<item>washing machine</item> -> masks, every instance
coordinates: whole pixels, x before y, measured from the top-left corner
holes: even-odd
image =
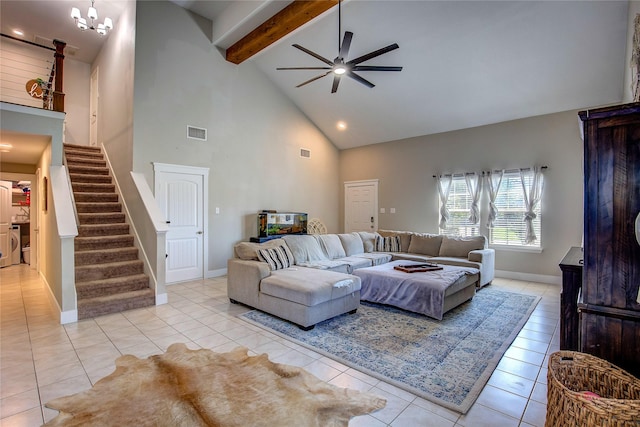
[[[15,225],[15,224],[11,226],[11,256],[12,264],[20,264],[21,259],[20,230],[20,225]]]

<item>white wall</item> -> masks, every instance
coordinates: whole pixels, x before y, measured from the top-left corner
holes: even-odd
[[[579,134],[577,111],[561,113],[529,118],[469,129],[368,146],[342,151],[340,159],[340,182],[379,178],[379,207],[385,207],[387,214],[379,214],[379,228],[437,233],[439,217],[437,184],[433,176],[438,174],[547,165],[542,203],[543,229],[541,239],[543,250],[540,254],[500,250],[496,252],[496,270],[533,275],[560,276],[558,264],[571,246],[580,246],[583,220],[582,173],[583,146]],[[397,208],[395,214],[388,213],[391,207]]]
[[[64,79],[63,88],[65,95],[65,111],[67,114],[65,120],[65,143],[81,145],[89,145],[89,121],[90,77],[91,67],[89,64],[70,59],[66,57],[64,63]]]
[[[157,162],[210,168],[209,183],[209,246],[208,271],[213,272],[226,268],[226,260],[233,256],[233,245],[257,234],[256,215],[259,210],[266,209],[301,211],[322,219],[331,231],[338,232],[338,149],[249,61],[237,66],[225,61],[222,55],[211,43],[211,22],[168,2],[138,1],[135,69],[134,144],[133,163],[135,171],[143,173],[153,189],[153,162]],[[186,139],[187,124],[208,129],[208,139],[205,143]],[[312,150],[312,159],[300,158],[298,150],[302,147]],[[215,207],[220,207],[220,215],[215,215]]]

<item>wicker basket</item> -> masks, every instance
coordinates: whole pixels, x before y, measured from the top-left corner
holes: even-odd
[[[565,426],[588,427],[592,426],[613,427],[640,427],[640,380],[617,366],[589,354],[569,351],[560,351],[550,354],[548,374],[548,394],[547,413],[545,427],[560,427]],[[601,397],[590,397],[584,394],[585,390],[595,393]]]

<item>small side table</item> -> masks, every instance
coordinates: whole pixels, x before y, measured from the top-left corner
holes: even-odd
[[[565,256],[559,265],[562,272],[562,284],[560,316],[560,350],[566,350],[579,351],[579,315],[577,303],[582,284],[583,264],[583,249],[579,247],[572,247]]]

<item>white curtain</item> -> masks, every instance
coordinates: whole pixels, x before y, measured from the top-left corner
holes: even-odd
[[[471,224],[478,224],[480,220],[479,200],[480,198],[482,186],[482,180],[479,174],[473,173],[465,173],[465,178],[467,189],[472,200],[471,199],[470,213],[469,220]]]
[[[490,170],[488,173],[487,180],[489,196],[489,214],[487,224],[487,228],[493,228],[495,219],[496,219],[498,212],[497,205],[496,207],[495,203],[502,180],[504,172],[503,170],[498,170],[491,172]]]
[[[441,217],[439,225],[439,229],[446,229],[448,220],[449,220],[450,216],[449,210],[446,207],[450,192],[452,181],[452,175],[441,175],[438,180],[438,190],[440,198],[441,203],[441,207],[440,211]]]
[[[532,169],[520,169],[520,175],[523,189],[523,193],[526,210],[524,217],[524,220],[526,224],[526,232],[525,243],[528,244],[536,241],[537,237],[533,228],[533,221],[536,217],[534,211],[541,198],[543,185],[543,176],[540,167],[535,167]],[[525,179],[530,176],[530,180]]]

